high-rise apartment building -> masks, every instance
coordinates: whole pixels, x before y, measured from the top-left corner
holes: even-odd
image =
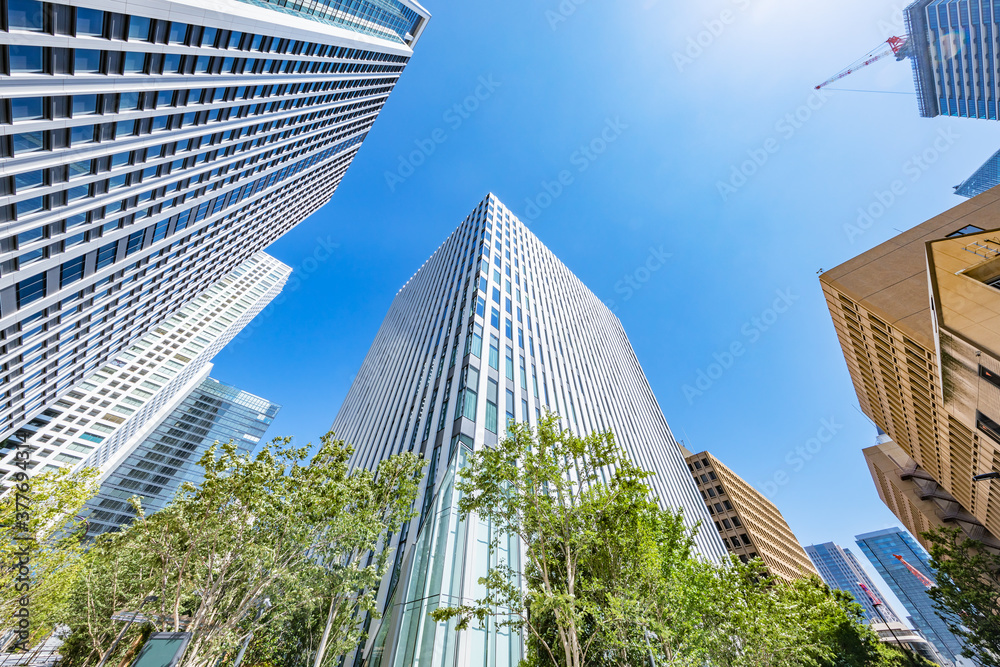
[[[895,612],[884,600],[882,594],[864,570],[852,552],[832,542],[822,544],[806,546],[805,550],[815,566],[824,582],[830,587],[850,593],[864,609],[866,622],[870,624],[883,623],[899,623],[900,619]],[[864,590],[863,585],[880,601],[878,610],[868,593]]]
[[[406,65],[429,17],[413,0],[363,0],[316,3],[222,0],[173,0],[127,5],[109,0],[0,0],[0,287],[0,439],[10,435],[204,289],[328,202]]]
[[[776,506],[763,495],[707,451],[693,454],[682,448],[689,468],[722,540],[730,554],[737,556],[744,563],[753,558],[759,558],[773,576],[789,581],[818,573]]]
[[[611,430],[626,453],[640,466],[657,474],[649,480],[662,507],[682,508],[689,526],[711,520],[620,322],[607,307],[492,194],[484,199],[397,294],[334,423],[333,431],[357,448],[350,465],[370,469],[394,453],[413,451],[430,459],[415,519],[391,539],[396,559],[380,589],[377,601],[386,614],[375,628],[365,619],[372,638],[353,664],[367,658],[373,666],[517,665],[523,654],[522,637],[491,624],[456,634],[452,623],[434,623],[428,611],[477,599],[484,593],[478,581],[499,559],[519,571],[520,545],[516,539],[501,540],[500,548],[491,552],[489,525],[458,513],[455,474],[470,452],[498,443],[511,420],[536,425],[546,410],[561,415],[561,425],[579,435]],[[699,552],[719,562],[726,554],[716,531],[704,530],[696,537]]]
[[[281,407],[252,394],[209,378],[203,381],[178,404],[133,451],[106,476],[97,495],[87,502],[80,514],[87,522],[88,536],[94,537],[104,532],[113,531],[135,519],[135,511],[128,499],[138,495],[144,511],[148,514],[164,508],[174,497],[182,483],[198,484],[204,479],[203,470],[198,464],[199,459],[215,443],[234,442],[239,452],[249,454],[260,442]]]
[[[30,422],[6,439],[0,449],[0,481],[19,469],[13,466],[18,443],[24,443],[31,452],[31,469],[90,466],[100,469],[104,480],[206,379],[211,369],[211,359],[279,293],[291,271],[289,267],[261,251],[241,264],[96,371],[92,373]]]
[[[962,650],[962,641],[948,630],[948,623],[939,616],[934,608],[934,603],[927,593],[927,584],[909,568],[914,569],[930,582],[936,581],[936,573],[930,565],[930,557],[910,535],[897,528],[889,528],[856,536],[858,546],[909,613],[909,621],[927,639],[933,643],[939,653],[956,664],[963,665]]]
[[[996,120],[998,95],[997,60],[994,42],[998,16],[992,3],[968,3],[957,0],[918,0],[905,9],[908,37],[906,50],[912,62],[920,114],[925,117],[943,115]]]
[[[1000,482],[973,483],[974,475],[1000,469],[1000,342],[997,318],[1000,311],[1000,233],[993,230],[1000,215],[999,194],[995,189],[971,199],[823,274],[820,279],[862,411],[888,436],[868,458],[880,495],[919,540],[921,531],[945,522],[963,529],[967,535],[1000,547]]]
[[[1000,150],[993,155],[968,178],[955,188],[955,193],[968,198],[976,196],[1000,184]]]

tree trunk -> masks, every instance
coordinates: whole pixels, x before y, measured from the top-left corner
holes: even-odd
[[[331,600],[326,623],[316,654],[313,667],[321,667],[334,619],[334,611],[336,599],[336,595],[331,595]]]

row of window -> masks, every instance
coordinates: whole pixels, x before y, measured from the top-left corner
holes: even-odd
[[[29,31],[63,35],[92,37],[137,42],[302,56],[383,62],[406,63],[407,57],[384,53],[239,32],[131,15],[118,14],[89,8],[41,2],[37,0],[5,0],[0,16],[6,19],[2,29],[10,31]]]

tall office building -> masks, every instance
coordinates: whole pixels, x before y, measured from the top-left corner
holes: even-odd
[[[882,594],[865,572],[851,551],[829,541],[823,544],[806,546],[805,550],[815,566],[824,582],[830,587],[850,593],[864,609],[866,622],[871,624],[884,623],[892,624],[901,622],[894,610],[884,601]],[[881,602],[877,611],[871,598],[863,589],[862,584]]]
[[[956,0],[918,0],[905,9],[908,36],[907,51],[912,63],[920,113],[924,117],[943,115],[996,120],[998,95],[997,58],[994,43],[999,18],[992,3],[967,3]]]
[[[946,523],[962,528],[970,536],[1000,548],[1000,482],[973,483],[974,475],[1000,469],[1000,342],[997,314],[1000,310],[1000,233],[993,230],[1000,215],[1000,192],[994,190],[978,196],[824,273],[820,279],[862,411],[870,417],[887,436],[878,449],[891,454],[893,443],[904,455],[868,457],[882,499],[919,538],[923,529]],[[913,495],[930,502],[912,502]]]
[[[371,639],[354,664],[366,657],[372,666],[517,665],[523,654],[522,637],[491,625],[456,633],[452,624],[434,623],[427,612],[479,598],[484,591],[478,581],[498,559],[519,570],[520,546],[516,539],[502,540],[499,549],[490,553],[491,529],[485,522],[458,516],[455,474],[470,452],[498,443],[511,420],[536,425],[546,409],[561,415],[561,425],[579,435],[609,430],[636,464],[657,474],[650,481],[662,507],[683,508],[688,526],[711,521],[670,430],[619,321],[493,194],[487,196],[399,291],[332,427],[335,433],[357,448],[350,465],[371,470],[390,455],[411,450],[430,459],[415,519],[391,539],[397,558],[379,591],[378,603],[386,614],[376,628],[366,619]],[[702,530],[696,544],[702,555],[718,562],[726,553],[716,531]]]
[[[25,444],[31,453],[31,468],[39,470],[63,467],[95,467],[101,471],[103,482],[184,399],[206,379],[211,369],[210,360],[280,292],[291,270],[279,261],[262,252],[247,260],[98,370],[92,373],[34,419],[0,444],[0,481],[18,470],[13,464],[19,442]]]
[[[855,536],[859,547],[909,613],[909,622],[917,628],[923,636],[933,643],[940,654],[957,664],[963,664],[961,654],[963,644],[961,640],[949,631],[947,623],[936,613],[933,602],[927,593],[927,585],[908,568],[913,567],[932,583],[936,578],[936,572],[931,568],[929,556],[910,535],[897,528],[891,528]]]
[[[209,378],[202,382],[180,402],[130,454],[107,475],[98,494],[88,501],[80,513],[87,522],[88,536],[95,537],[130,523],[135,517],[135,510],[128,500],[134,496],[140,497],[142,508],[148,514],[164,508],[174,497],[182,483],[198,484],[204,479],[203,470],[197,463],[203,454],[215,443],[234,442],[239,452],[247,455],[258,445],[281,407],[252,394]]]
[[[412,0],[361,0],[314,3],[223,0],[167,0],[127,5],[109,0],[0,0],[0,293],[0,439],[10,435],[220,277],[275,240],[329,200],[409,60],[429,14]]]
[[[977,171],[955,188],[956,194],[969,198],[976,196],[1000,184],[1000,150],[987,160]]]
[[[776,506],[709,452],[693,454],[682,448],[689,468],[723,542],[730,554],[737,556],[744,563],[753,558],[759,558],[773,576],[789,581],[818,573]]]

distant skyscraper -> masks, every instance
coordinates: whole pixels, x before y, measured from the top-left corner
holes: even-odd
[[[881,619],[870,597],[862,588],[862,583],[882,602],[879,609],[886,622],[892,624],[900,621],[899,617],[885,601],[879,590],[865,572],[851,551],[830,542],[823,544],[806,546],[805,550],[816,567],[825,583],[831,587],[850,593],[865,610],[865,620],[869,623],[880,623]]]
[[[203,0],[160,0],[139,5],[101,0],[60,1],[2,0],[0,7],[0,319],[0,439],[11,434],[220,277],[288,231],[329,200],[397,82],[426,23],[429,14],[411,0],[337,0],[321,3]]]
[[[956,194],[970,198],[980,194],[1000,184],[1000,150],[992,156],[975,172],[958,186],[955,189]]]
[[[561,415],[561,425],[580,435],[609,430],[635,463],[657,474],[649,480],[662,507],[683,508],[687,525],[711,520],[619,320],[494,195],[487,196],[398,293],[332,427],[338,436],[356,447],[351,466],[371,469],[394,453],[413,451],[430,459],[415,519],[392,538],[397,557],[380,589],[377,602],[386,614],[379,625],[364,621],[372,636],[363,656],[371,667],[420,665],[424,667],[480,664],[515,667],[523,655],[522,637],[503,628],[477,627],[456,634],[453,624],[435,624],[426,614],[437,607],[470,601],[483,593],[477,582],[498,558],[519,569],[520,544],[512,538],[490,553],[491,528],[473,517],[462,521],[456,508],[455,475],[471,452],[498,443],[511,420],[536,424],[545,409]],[[716,531],[701,530],[696,547],[706,557],[719,562],[726,554]]]
[[[817,573],[812,563],[776,506],[709,452],[693,454],[682,448],[688,465],[715,525],[728,551],[745,563],[750,559],[759,558],[773,576],[789,581]]]
[[[87,520],[89,537],[115,530],[133,520],[136,514],[128,500],[139,495],[144,511],[148,514],[164,508],[173,498],[182,483],[189,482],[197,484],[203,480],[203,469],[196,464],[206,450],[216,442],[223,443],[234,441],[239,451],[249,454],[261,440],[280,408],[267,400],[209,378],[202,382],[178,404],[161,423],[120,463],[106,476],[97,495],[87,502],[80,515]]]
[[[0,481],[18,469],[12,465],[18,443],[26,443],[31,451],[32,466],[41,471],[52,468],[90,466],[100,469],[104,479],[207,377],[211,369],[211,359],[234,337],[281,291],[291,269],[262,251],[241,264],[102,367],[74,386],[60,399],[0,445]]]
[[[1000,17],[991,3],[963,3],[956,0],[917,0],[906,9],[908,40],[907,48],[912,61],[920,114],[925,117],[943,115],[996,120],[998,91],[997,68],[998,62],[993,42],[997,23]]]
[[[934,644],[940,654],[954,662],[961,664],[962,641],[950,632],[947,623],[934,611],[934,603],[928,595],[926,585],[907,568],[907,563],[933,582],[937,575],[930,565],[930,557],[910,535],[897,528],[891,528],[856,536],[859,547],[910,614],[909,621],[930,641]],[[895,557],[901,556],[905,564]]]

